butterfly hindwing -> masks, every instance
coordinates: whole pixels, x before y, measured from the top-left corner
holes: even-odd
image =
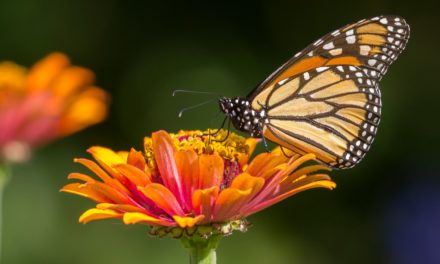
[[[336,168],[344,168],[351,167],[359,162],[370,147],[376,133],[380,119],[381,107],[381,99],[376,80],[367,75],[361,68],[354,66],[338,65],[320,67],[297,75],[275,85],[264,101],[257,102],[257,104],[264,105],[269,122],[265,126],[263,133],[266,138],[292,150],[299,153],[315,153],[318,159]],[[262,100],[257,95],[256,100]]]

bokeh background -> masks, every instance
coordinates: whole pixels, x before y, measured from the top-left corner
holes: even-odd
[[[98,221],[85,225],[77,224],[78,215],[95,204],[91,201],[59,192],[69,172],[82,171],[81,166],[72,162],[73,157],[89,157],[85,150],[92,145],[103,145],[115,149],[142,148],[142,138],[156,130],[201,129],[220,125],[217,106],[213,103],[187,113],[180,119],[176,116],[180,109],[216,97],[197,95],[170,96],[173,89],[188,89],[209,91],[228,96],[244,95],[288,58],[322,35],[350,22],[381,14],[397,14],[406,18],[411,27],[411,37],[407,48],[382,81],[383,117],[376,141],[363,162],[353,169],[333,172],[332,176],[339,186],[334,191],[314,190],[300,194],[249,218],[253,225],[246,234],[237,233],[223,240],[218,251],[219,263],[440,263],[440,210],[439,69],[440,18],[438,14],[439,6],[435,1],[246,1],[241,2],[199,1],[99,1],[1,0],[0,5],[0,60],[12,60],[28,67],[51,51],[63,51],[70,56],[74,64],[91,68],[97,74],[97,83],[112,94],[111,114],[106,122],[37,150],[29,163],[13,166],[14,175],[5,192],[4,211],[3,263],[187,263],[187,255],[178,240],[149,238],[146,226],[125,226],[119,221]]]

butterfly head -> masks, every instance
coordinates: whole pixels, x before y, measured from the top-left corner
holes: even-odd
[[[221,111],[231,120],[234,127],[241,131],[249,133],[253,137],[260,137],[264,123],[266,120],[265,112],[263,109],[259,112],[252,109],[251,105],[247,99],[242,98],[238,97],[232,98],[228,98],[224,97],[224,98],[219,99],[219,106]]]

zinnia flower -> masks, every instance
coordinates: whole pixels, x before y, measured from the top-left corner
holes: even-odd
[[[192,248],[202,240],[216,237],[214,245],[208,247],[215,247],[219,237],[228,234],[235,229],[245,230],[247,217],[295,194],[308,189],[320,187],[332,189],[336,186],[327,175],[319,172],[328,168],[319,164],[306,164],[316,157],[312,154],[287,158],[278,148],[271,152],[257,155],[252,161],[248,163],[258,139],[246,139],[231,132],[228,137],[226,130],[210,136],[208,132],[194,131],[181,131],[176,134],[169,134],[163,130],[152,134],[151,138],[144,138],[144,153],[132,149],[128,152],[115,152],[105,147],[92,147],[88,150],[97,162],[81,158],[74,161],[88,167],[99,179],[80,173],[71,173],[68,178],[81,181],[81,183],[72,183],[63,187],[62,191],[83,196],[97,202],[96,208],[89,209],[80,216],[79,221],[85,223],[94,220],[113,218],[121,219],[126,224],[145,224],[152,227],[151,233],[160,236],[170,234],[183,240],[185,246]],[[199,240],[191,239],[196,235]]]
[[[12,62],[0,62],[0,158],[9,161],[23,161],[29,156],[29,150],[33,147],[47,143],[57,138],[68,135],[103,120],[106,116],[109,97],[107,93],[94,85],[95,76],[92,71],[85,68],[71,65],[67,56],[61,53],[52,53],[38,62],[29,70]]]

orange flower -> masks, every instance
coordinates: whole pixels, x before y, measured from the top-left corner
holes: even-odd
[[[98,219],[115,218],[121,219],[126,224],[142,223],[152,226],[155,233],[161,235],[171,232],[175,236],[180,236],[182,229],[192,233],[195,227],[200,232],[220,232],[227,233],[234,229],[240,229],[245,223],[246,217],[304,190],[320,187],[332,189],[336,186],[327,175],[317,172],[330,169],[322,165],[316,164],[309,165],[304,163],[314,160],[314,155],[310,154],[288,158],[278,148],[271,152],[259,154],[248,164],[249,159],[258,140],[253,138],[245,139],[231,132],[225,141],[226,132],[222,131],[214,136],[198,131],[181,131],[175,135],[163,131],[154,132],[151,138],[145,138],[143,154],[133,149],[129,152],[117,152],[101,147],[93,147],[88,150],[97,162],[82,158],[74,160],[89,168],[100,180],[80,173],[71,173],[68,178],[78,180],[83,183],[72,183],[63,187],[62,191],[83,196],[98,202],[96,208],[89,209],[81,215],[79,221],[83,223]]]
[[[100,122],[106,117],[109,97],[105,91],[93,85],[95,77],[92,71],[85,68],[71,65],[67,56],[61,53],[52,53],[35,64],[30,70],[11,62],[0,62],[0,157],[12,161],[18,161],[25,158],[27,151],[32,147],[46,143],[55,139],[75,132],[93,124]]]

